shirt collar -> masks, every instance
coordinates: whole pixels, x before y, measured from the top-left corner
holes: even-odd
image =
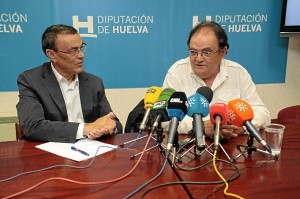
[[[58,82],[67,81],[66,78],[65,78],[60,74],[58,72],[54,67],[51,61],[51,67],[54,74]],[[78,76],[76,73],[75,78],[75,80],[74,80],[77,85],[78,81]]]
[[[223,60],[222,58],[220,65],[220,70],[219,75],[221,80],[225,80],[229,75],[229,74],[226,67],[225,62],[224,58]]]

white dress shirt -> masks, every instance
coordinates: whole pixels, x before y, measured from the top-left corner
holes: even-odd
[[[270,113],[262,101],[256,90],[256,87],[250,75],[244,67],[237,63],[229,60],[223,59],[220,64],[220,71],[216,77],[211,87],[213,94],[211,104],[218,102],[222,102],[228,104],[229,101],[239,98],[250,104],[254,112],[254,117],[252,121],[257,129],[263,128],[265,124],[270,123]],[[171,66],[164,79],[163,88],[167,88],[168,87],[173,88],[177,91],[185,92],[188,97],[196,93],[196,92],[199,87],[206,86],[205,82],[193,72],[189,57],[178,61]],[[178,127],[178,133],[188,133],[192,128],[192,118],[186,115],[184,119],[180,123]],[[208,121],[209,116],[203,119]]]
[[[68,122],[75,122],[80,123],[78,128],[77,130],[77,134],[76,139],[84,138],[83,137],[84,120],[83,116],[80,97],[79,90],[79,83],[78,76],[76,73],[75,80],[69,84],[67,79],[60,75],[56,70],[51,63],[51,66],[54,73],[61,89],[65,103],[67,111],[68,118]]]

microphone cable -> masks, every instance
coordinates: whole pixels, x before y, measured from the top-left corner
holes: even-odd
[[[77,166],[66,164],[59,164],[55,165],[40,169],[34,170],[23,172],[8,178],[2,179],[1,178],[0,183],[3,182],[5,182],[13,179],[24,175],[29,174],[35,173],[48,170],[59,167],[63,167],[79,169],[84,169],[90,167],[94,161],[97,153],[98,153],[98,151],[101,147],[112,148],[114,150],[119,150],[117,149],[112,147],[106,146],[102,146],[98,147],[95,154],[92,159],[87,165],[83,166]],[[122,148],[121,150],[123,150]]]
[[[202,185],[205,185],[221,184],[214,188],[213,191],[206,195],[200,198],[204,199],[208,197],[214,193],[220,190],[224,185],[224,181],[222,179],[222,181],[202,182],[185,181],[164,183],[153,186],[145,190],[140,197],[141,198],[142,198],[148,193],[155,189],[157,189],[161,187],[182,184]],[[249,167],[240,168],[240,169],[234,164],[233,163],[226,160],[220,159],[216,157],[217,162],[218,161],[227,163],[235,169],[235,172],[225,181],[227,182],[231,182],[237,179],[241,176],[241,171],[247,169],[255,168],[259,168],[271,160],[273,156],[269,155],[267,160],[262,162],[262,163],[257,166],[253,167]],[[181,168],[175,160],[175,167],[181,170],[190,171],[202,168],[205,166],[208,166],[209,163],[213,162],[213,160],[209,160],[209,161],[197,167],[193,168]],[[183,143],[183,147],[187,146],[188,142],[184,144]],[[176,151],[179,152],[180,150]]]
[[[140,156],[136,163],[130,171],[122,176],[118,178],[110,180],[105,181],[87,182],[78,181],[66,178],[60,177],[54,177],[46,179],[26,189],[5,197],[3,198],[11,198],[20,195],[29,191],[47,182],[55,180],[60,180],[69,182],[82,185],[96,185],[114,182],[121,180],[130,175],[136,168],[140,162],[149,143],[151,138],[151,136],[149,136]],[[56,165],[49,167],[43,169],[26,172],[24,172],[18,175],[0,181],[1,182],[3,182],[17,177],[22,175],[39,172],[39,171],[43,171],[48,170],[52,168],[66,166],[73,168],[81,169],[89,167],[94,161],[94,160],[99,149],[100,148],[104,146],[100,146],[95,154],[95,155],[89,164],[85,166],[80,167],[71,165]],[[116,150],[124,150],[126,149],[122,149],[116,148],[118,149],[113,148]]]
[[[241,175],[241,171],[248,169],[257,169],[261,167],[272,159],[273,156],[271,155],[269,155],[267,160],[264,161],[260,164],[258,166],[252,167],[249,166],[238,169],[238,171],[232,175],[231,176],[227,182],[233,181],[231,179],[233,178],[236,173],[239,173],[237,174]],[[208,197],[216,192],[221,189],[224,185],[224,182],[221,186],[215,187],[213,191],[207,195],[201,198],[203,199]]]
[[[166,186],[176,185],[181,184],[181,185],[185,184],[198,185],[209,185],[220,184],[224,184],[224,182],[222,181],[213,181],[209,182],[191,181],[180,181],[178,182],[171,182],[159,184],[149,188],[143,192],[140,198],[143,198],[146,194],[155,189]],[[237,166],[226,160],[221,159],[217,159],[218,161],[227,163],[235,169],[236,171],[228,180],[227,178],[227,182],[230,182],[235,180],[239,178],[240,176],[239,169]],[[201,168],[205,166],[209,166],[207,165],[213,161],[214,160],[210,160],[210,161],[201,166]]]
[[[110,148],[113,150],[124,150],[128,149],[135,144],[135,142],[139,139],[140,134],[138,134],[136,140],[131,144],[125,148],[116,148],[108,146],[99,146],[96,151],[95,154],[92,159],[87,165],[83,166],[77,166],[66,164],[59,164],[55,165],[40,169],[23,172],[5,179],[0,179],[0,183],[8,181],[21,176],[28,174],[30,174],[44,171],[59,167],[63,167],[79,169],[84,169],[90,167],[93,163],[95,159],[100,148],[104,147],[109,148]]]
[[[231,193],[227,192],[227,191],[229,187],[227,180],[224,178],[218,170],[216,164],[216,158],[217,150],[215,150],[213,156],[213,162],[214,168],[219,177],[222,179],[225,184],[224,194],[228,196],[230,196],[241,199],[245,199],[244,198],[236,194]]]
[[[124,198],[124,199],[128,199],[129,198],[138,192],[146,186],[152,182],[160,176],[164,169],[168,161],[167,157],[164,161],[163,165],[161,169],[158,174],[151,179],[147,182],[142,185],[135,190],[133,191],[125,197]]]
[[[143,192],[140,198],[142,198],[148,193],[153,190],[164,186],[168,186],[182,184],[204,185],[221,184],[225,183],[222,181],[202,182],[185,181],[181,181],[179,182],[170,182],[157,185],[149,188]],[[230,162],[229,161],[217,158],[218,161],[227,163],[228,164],[233,167],[236,171],[232,176],[230,179],[226,180],[228,182],[233,181],[239,178],[240,176],[239,169],[237,166]],[[134,192],[131,193],[131,195],[127,196],[126,199],[136,193],[150,183],[154,181],[162,172],[165,166],[165,164],[164,164],[161,170],[156,176],[146,183],[140,187]],[[187,169],[183,169],[179,167],[176,161],[175,162],[175,166],[180,169],[183,170],[193,170],[197,169],[202,168],[209,165],[209,164],[213,162],[213,160],[209,160],[209,161],[203,164],[196,168]],[[180,150],[177,150],[175,156],[177,156],[177,155]],[[186,146],[187,145],[186,143],[182,146]]]

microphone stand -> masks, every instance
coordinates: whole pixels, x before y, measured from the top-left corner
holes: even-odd
[[[119,145],[119,147],[123,147],[124,145],[129,144],[136,141],[141,139],[146,138],[148,137],[149,133],[145,135],[140,137],[135,138],[131,140],[125,142]],[[138,134],[138,136],[142,134],[145,131],[149,132],[151,129],[151,127],[147,126],[147,122],[149,121],[146,122],[145,120],[144,124],[145,122],[145,126],[144,130],[141,126],[141,125],[140,123]],[[150,113],[149,115],[149,119],[152,120],[151,117]],[[143,121],[141,122],[143,123]]]
[[[211,143],[209,146],[205,141],[205,146],[206,146],[204,150],[202,150],[198,155],[197,152],[197,148],[195,144],[184,152],[181,156],[178,157],[179,161],[182,161],[182,158],[189,152],[193,154],[194,154],[195,158],[198,158],[205,152],[209,153],[211,156],[215,156],[213,154],[213,150],[211,148],[214,144],[215,143]],[[234,162],[233,161],[228,154],[221,144],[220,142],[219,145],[219,146],[223,152],[229,160],[230,162]],[[190,140],[189,143],[195,143],[196,140],[195,135],[195,131],[193,127],[193,139]],[[194,149],[194,152],[191,152],[192,149]]]
[[[144,138],[148,137],[148,133],[147,135],[145,135],[141,137],[136,138],[125,142],[119,145],[121,147],[125,145],[136,141]],[[141,134],[143,131],[140,130],[138,133],[139,134]],[[147,131],[149,131],[148,129]]]
[[[191,153],[196,157],[194,158],[199,158],[205,151],[212,155],[213,157],[213,153],[210,149],[209,151],[211,144],[209,147],[206,143],[205,141],[205,147],[206,145],[205,149],[200,152],[200,154],[197,154],[197,149],[194,144],[192,147],[191,147],[185,150],[185,152],[181,154],[178,158],[179,161],[182,162],[182,157],[184,157],[187,153]],[[196,139],[194,136],[188,143],[185,144],[188,145],[192,143],[195,143]],[[191,152],[192,149],[194,149],[194,152]]]
[[[159,147],[160,152],[163,152],[167,147],[166,145],[162,143],[164,138],[165,137],[163,133],[163,129],[161,125],[161,120],[160,122],[159,120],[158,125],[155,131],[157,136],[153,136],[154,131],[152,134],[148,129],[148,135],[145,135],[139,139],[144,138],[150,135],[151,133],[152,138],[157,144],[145,150],[146,151],[152,150],[153,149],[157,147]],[[141,154],[142,154],[142,151],[131,156],[130,159],[132,159]],[[174,157],[175,156],[174,153],[171,152],[170,154]],[[178,135],[177,137],[177,144],[178,142]],[[176,140],[173,142],[176,143]],[[131,140],[130,142],[132,142]]]
[[[149,119],[152,120],[151,118],[150,109],[147,109],[147,110],[143,119],[140,125],[139,126],[138,136],[144,132],[146,128],[147,130],[148,133],[151,127],[147,126],[147,123]],[[135,139],[130,140],[123,143],[119,145],[119,147],[123,147],[125,145],[136,141],[144,138],[148,137],[148,135],[143,135],[145,136],[135,138]]]
[[[151,132],[151,128],[150,126],[146,126],[145,129],[141,129],[141,125],[140,125],[138,134],[140,135],[141,134],[145,131],[146,132],[147,130],[148,134],[145,135],[140,137],[135,138],[131,140],[125,142],[119,145],[121,147],[122,147],[127,144],[129,144],[136,141],[141,139],[146,138],[148,137],[150,133],[148,132]],[[153,118],[152,120],[150,115],[150,119],[152,122]],[[148,123],[146,122],[145,122],[146,124]],[[160,125],[160,123],[157,124]],[[151,121],[150,123],[152,123]],[[157,128],[159,128],[158,126]]]
[[[254,136],[250,134],[249,135],[247,141],[247,145],[238,144],[237,147],[240,151],[243,151],[234,158],[233,159],[234,162],[240,157],[243,155],[245,157],[246,157],[245,154],[247,151],[248,157],[251,156],[252,156],[252,152],[255,151],[263,153],[274,156],[277,160],[278,159],[278,155],[275,155],[271,154],[267,151],[262,150],[253,145]],[[244,151],[241,150],[241,148],[244,148]]]
[[[175,163],[175,159],[179,160],[178,159],[175,155],[177,150],[178,150],[179,144],[179,140],[178,131],[176,131],[176,132],[173,145],[173,153],[169,153],[173,156],[172,161],[171,167],[173,168]]]

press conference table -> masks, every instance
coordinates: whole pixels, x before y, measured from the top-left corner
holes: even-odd
[[[240,177],[229,183],[229,188],[227,192],[236,194],[248,199],[283,199],[298,198],[300,194],[300,124],[287,124],[284,135],[281,153],[280,157],[277,159],[273,158],[259,168],[254,168],[267,160],[269,156],[264,153],[256,151],[252,152],[250,157],[247,151],[244,156],[240,156],[234,163],[238,168],[252,167],[241,171]],[[220,180],[215,171],[212,164],[211,164],[206,167],[192,171],[185,171],[176,169],[180,179],[186,181],[199,181],[203,182],[208,181],[216,181]],[[224,150],[218,151],[217,156],[224,160],[229,160],[225,154],[225,151],[231,159],[237,157],[241,152],[237,147],[238,144],[242,144],[247,145],[248,136],[244,135],[237,138],[239,139],[231,139],[221,143]],[[215,189],[220,188],[220,185],[187,185],[187,189],[193,198],[201,198],[209,194]],[[209,159],[213,159],[211,154],[205,152],[196,161],[193,154],[189,153],[182,158],[182,163],[178,165],[181,167],[195,167],[201,165]],[[228,179],[235,173],[234,169],[223,162],[218,164],[218,169],[223,176]],[[209,198],[225,198],[223,191],[226,186],[222,186],[220,190],[212,194]],[[254,146],[256,146],[260,149],[262,149],[261,145],[254,140]],[[264,133],[262,130],[261,134],[264,138]]]
[[[299,171],[300,163],[300,125],[286,125],[281,155],[277,161],[273,158],[259,168],[249,168],[241,171],[240,177],[229,183],[229,188],[228,192],[240,195],[245,198],[265,199],[272,198],[297,198],[300,193],[300,175]],[[155,176],[161,170],[164,158],[157,147],[146,152],[136,170],[126,178],[116,182],[98,185],[80,185],[59,180],[47,182],[16,198],[123,198],[141,185]],[[55,177],[62,177],[80,181],[93,182],[115,179],[125,174],[132,169],[138,158],[130,159],[130,156],[140,151],[144,145],[146,139],[142,139],[135,144],[131,150],[113,151],[98,156],[91,167],[84,169],[74,169],[62,167],[32,174],[23,175],[9,181],[0,183],[0,198],[5,197],[34,185],[48,178]],[[0,179],[4,179],[25,171],[35,170],[58,164],[68,164],[80,166],[86,165],[89,161],[77,162],[34,148],[42,142],[18,141],[0,142]],[[183,185],[182,184],[160,187],[149,192],[144,198],[201,198],[209,194],[215,189],[221,188],[207,198],[225,198],[223,191],[224,187],[219,184],[211,185],[193,185],[189,184]],[[202,182],[221,181],[211,164],[193,171],[184,171],[176,167],[174,171],[168,163],[163,172],[158,178],[131,198],[140,198],[144,190],[153,186],[170,182],[189,181]],[[239,168],[254,167],[269,159],[267,154],[254,151],[251,157],[246,153],[233,163]],[[248,136],[240,136],[236,138],[220,143],[231,159],[241,153],[237,148],[237,144],[247,144]],[[198,166],[213,158],[209,153],[204,152],[199,158],[195,158],[191,152],[182,157],[182,163],[177,164],[182,167],[193,167]],[[118,145],[134,138],[137,134],[122,134],[101,140],[107,143]],[[224,177],[228,178],[234,174],[235,170],[224,162],[218,164],[218,169]],[[220,158],[229,161],[222,150],[216,155]],[[261,147],[255,140],[253,145]],[[152,140],[151,146],[156,143]],[[210,144],[209,139],[206,144]]]
[[[164,158],[157,147],[145,153],[140,163],[134,171],[127,177],[119,181],[115,182],[97,185],[81,185],[59,180],[54,180],[43,184],[30,191],[19,196],[16,198],[113,198],[123,198],[143,184],[154,177],[161,170],[164,160]],[[135,157],[134,159],[130,159],[131,156],[141,151],[147,139],[142,139],[133,146],[131,150],[124,150],[122,151],[116,150],[97,156],[95,161],[89,168],[83,169],[75,169],[63,167],[51,169],[46,171],[21,176],[9,181],[0,183],[0,198],[6,197],[12,194],[23,190],[51,177],[62,177],[74,180],[88,182],[96,182],[110,180],[121,177],[130,171],[138,160],[139,156]],[[61,164],[67,164],[79,166],[83,166],[88,164],[89,160],[78,162],[61,157],[34,147],[42,142],[18,141],[12,141],[10,142],[4,142],[0,143],[0,180],[13,176],[22,172],[40,169],[54,165]],[[188,194],[180,184],[179,185],[160,188],[148,193],[144,198],[165,198],[168,196],[178,198],[188,198]],[[179,181],[169,164],[167,164],[162,174],[152,183],[142,190],[144,190],[154,185],[172,181]],[[118,145],[135,138],[137,134],[122,134],[102,140],[103,142]],[[143,191],[140,191],[131,198],[139,198]],[[151,144],[152,146],[156,143],[152,140]]]

